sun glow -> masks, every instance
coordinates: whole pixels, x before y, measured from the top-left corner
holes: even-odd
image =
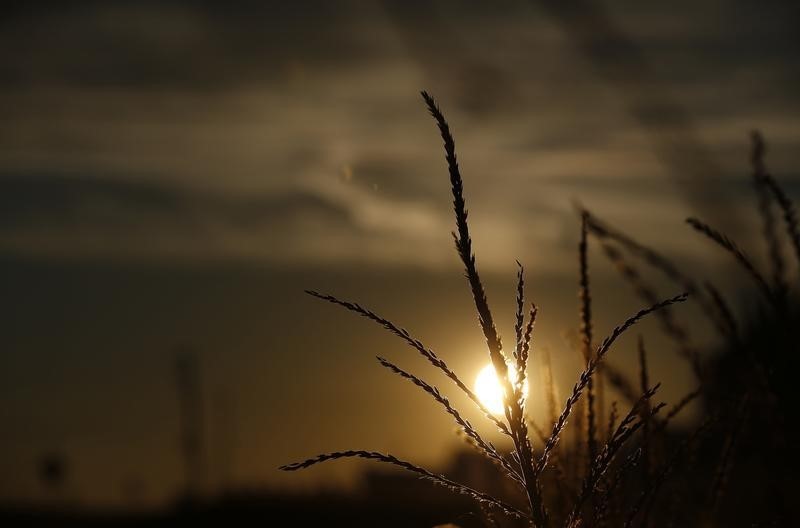
[[[476,378],[474,386],[476,394],[480,400],[490,412],[496,415],[502,415],[504,411],[503,396],[503,391],[492,364],[490,363],[479,372]],[[517,381],[517,372],[513,365],[509,362],[508,367],[509,377],[512,384]],[[522,389],[523,397],[527,397],[528,391],[528,381],[526,376]]]

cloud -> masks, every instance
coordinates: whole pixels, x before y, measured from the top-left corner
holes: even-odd
[[[250,79],[268,79],[280,74],[290,60],[324,60],[334,55],[341,58],[351,56],[366,48],[347,38],[332,38],[331,31],[337,31],[337,37],[346,37],[348,33],[340,32],[344,12],[325,2],[306,4],[303,9],[298,6],[249,2],[230,2],[223,8],[208,3],[201,5],[193,2],[95,2],[76,2],[70,5],[31,6],[18,9],[6,21],[2,39],[4,52],[0,78],[17,83],[52,81],[86,85],[117,85],[146,87],[221,88]],[[317,39],[328,40],[328,46],[308,45]]]
[[[331,227],[351,225],[353,221],[346,209],[320,195],[300,190],[278,194],[236,197],[187,189],[170,185],[54,174],[27,174],[0,176],[0,240],[4,240],[7,249],[15,246],[21,250],[34,250],[76,255],[86,251],[112,257],[116,252],[144,256],[156,255],[172,243],[177,254],[192,248],[198,252],[203,243],[218,236],[220,231],[227,230],[247,233],[286,232],[301,222],[310,222]],[[142,245],[131,244],[135,239]]]
[[[448,228],[440,215],[417,201],[393,201],[371,190],[333,180],[275,193],[253,194],[219,193],[138,181],[57,174],[0,175],[0,246],[4,251],[61,258],[87,257],[141,259],[253,259],[274,263],[316,265],[327,263],[377,262],[386,264],[418,259],[410,253],[433,241],[425,234],[436,231],[445,236]],[[422,264],[436,259],[440,251],[423,252]]]
[[[786,60],[794,50],[786,8],[776,8],[750,24],[738,10],[719,12],[716,2],[675,9],[609,4],[604,12],[611,27],[630,38],[609,44],[594,33],[570,35],[569,25],[539,7],[511,2],[489,8],[442,1],[424,5],[394,1],[375,4],[314,2],[302,4],[235,2],[224,5],[189,2],[87,2],[19,5],[4,18],[0,35],[0,169],[6,194],[0,225],[4,251],[50,256],[255,259],[289,266],[308,262],[437,267],[451,258],[449,192],[440,141],[416,94],[421,87],[434,91],[455,132],[477,243],[484,244],[486,267],[506,270],[527,253],[565,258],[575,226],[569,203],[573,197],[632,224],[647,224],[654,210],[679,225],[690,193],[700,196],[698,209],[717,204],[729,213],[747,204],[747,189],[726,183],[746,172],[746,132],[755,125],[764,129],[771,146],[769,162],[779,175],[796,161],[797,119],[789,110],[797,107],[798,66]],[[648,62],[652,84],[637,82],[623,90],[631,72],[602,71],[623,51]],[[703,166],[715,169],[706,187],[693,177]]]

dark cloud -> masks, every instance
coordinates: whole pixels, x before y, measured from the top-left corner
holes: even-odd
[[[275,229],[289,225],[294,218],[312,216],[323,223],[350,224],[352,220],[347,209],[321,196],[306,191],[260,196],[231,196],[154,183],[47,174],[26,174],[17,176],[0,175],[0,230],[4,231],[34,225],[56,229],[68,229],[74,227],[122,228],[151,227],[141,219],[157,217],[167,226],[185,226],[189,229],[195,229],[202,224],[219,222],[245,229]]]
[[[657,12],[636,2],[610,3],[589,1],[573,3],[508,1],[484,5],[445,1],[419,3],[390,0],[370,5],[354,1],[253,2],[127,1],[83,1],[77,2],[16,2],[4,12],[0,37],[0,78],[7,86],[46,82],[150,88],[202,89],[212,87],[226,88],[253,81],[279,81],[308,68],[345,68],[382,61],[402,47],[436,84],[448,84],[461,108],[480,114],[508,109],[526,98],[519,90],[519,80],[548,74],[547,60],[555,43],[564,38],[552,21],[566,22],[566,34],[583,31],[576,44],[596,63],[613,60],[619,72],[628,72],[645,54],[668,67],[673,79],[711,78],[746,67],[782,61],[783,78],[797,80],[797,69],[792,60],[798,49],[791,22],[798,19],[798,8],[789,2],[772,2],[756,7],[747,2],[686,2]],[[499,61],[496,54],[512,36],[517,42],[516,49],[503,52],[508,59]],[[621,37],[607,38],[610,30]]]
[[[20,4],[6,15],[0,40],[2,61],[0,79],[8,85],[48,82],[103,86],[198,89],[235,87],[244,82],[284,79],[300,67],[342,66],[375,55],[374,49],[360,32],[352,31],[353,15],[358,12],[352,3],[310,2],[166,2],[86,2],[58,3],[47,5]]]

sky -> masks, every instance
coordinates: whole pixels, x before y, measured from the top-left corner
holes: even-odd
[[[682,219],[695,214],[727,230],[763,264],[748,164],[748,132],[758,127],[769,142],[767,163],[791,195],[797,195],[800,128],[797,4],[789,2],[700,1],[663,3],[504,1],[482,4],[439,0],[424,2],[353,2],[14,2],[0,21],[0,274],[4,328],[0,358],[0,498],[8,500],[73,500],[90,504],[125,504],[132,481],[148,504],[166,500],[180,488],[179,411],[174,366],[181,349],[196,351],[202,381],[208,449],[206,485],[309,489],[353,485],[362,466],[345,463],[285,476],[276,466],[323,451],[354,447],[382,450],[436,466],[458,442],[447,419],[415,389],[383,372],[373,357],[382,354],[452,390],[390,336],[354,316],[303,295],[307,287],[358,301],[408,327],[470,381],[488,361],[450,234],[453,224],[447,175],[439,135],[418,94],[425,88],[437,98],[455,134],[478,263],[505,336],[512,330],[515,258],[526,266],[530,292],[542,311],[536,341],[551,351],[563,393],[579,371],[568,336],[577,327],[577,202],[704,277],[719,280],[746,309],[749,288],[718,251],[689,231]],[[641,305],[594,246],[590,253],[599,336]],[[668,402],[691,388],[691,378],[649,322],[641,330],[657,351],[651,363]],[[59,453],[69,464],[63,490],[43,490],[36,467],[45,453]],[[611,359],[623,366],[634,356],[635,339],[627,337]],[[674,285],[659,283],[665,297],[677,293]],[[697,307],[687,306],[686,318],[697,320]]]

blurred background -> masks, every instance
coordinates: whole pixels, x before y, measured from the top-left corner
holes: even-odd
[[[425,396],[379,367],[373,356],[384,355],[449,391],[450,387],[399,341],[357,317],[304,295],[308,287],[360,302],[408,328],[471,382],[488,360],[450,233],[453,226],[448,180],[440,137],[417,92],[425,88],[437,98],[455,134],[478,262],[502,333],[512,341],[516,258],[526,266],[529,290],[540,311],[534,346],[549,350],[562,398],[579,372],[581,360],[573,345],[577,324],[577,202],[706,279],[711,276],[744,308],[753,292],[724,254],[689,230],[683,218],[694,214],[725,230],[763,264],[765,255],[750,177],[748,132],[758,127],[768,140],[768,165],[791,195],[797,197],[800,131],[799,4],[773,1],[571,2],[504,0],[492,3],[383,1],[226,2],[142,1],[10,2],[0,20],[0,289],[0,310],[0,502],[13,508],[157,511],[185,496],[339,494],[369,488],[365,464],[345,461],[286,475],[277,466],[325,451],[350,448],[379,450],[434,467],[447,467],[462,444],[450,422]],[[598,337],[642,305],[594,245],[590,254]],[[651,345],[651,378],[664,384],[660,397],[671,402],[692,388],[695,382],[651,321],[640,326]],[[625,337],[608,359],[625,372],[634,370],[635,338]],[[694,306],[684,307],[697,343],[714,345]],[[544,412],[536,362],[530,374],[533,415]],[[664,297],[678,293],[676,286],[662,284]]]

